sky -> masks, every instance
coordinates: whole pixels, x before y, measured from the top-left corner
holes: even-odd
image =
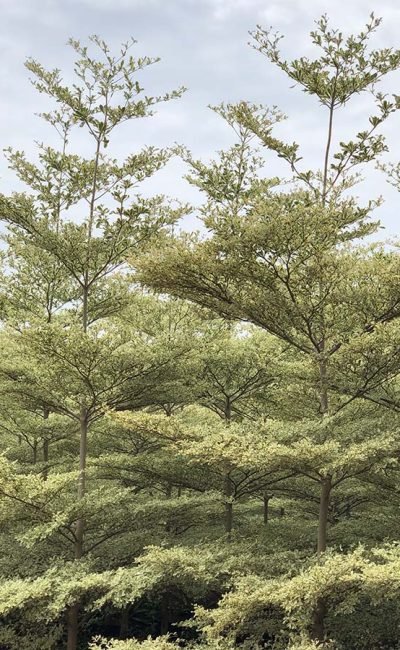
[[[50,69],[56,67],[62,70],[66,80],[72,80],[73,53],[67,42],[70,36],[86,42],[89,35],[98,34],[117,52],[121,43],[133,36],[137,41],[132,54],[161,57],[161,62],[147,69],[140,79],[147,91],[158,94],[183,85],[188,88],[182,99],[161,105],[155,117],[124,127],[115,139],[113,153],[122,156],[136,151],[146,143],[164,147],[178,142],[190,148],[196,157],[206,160],[212,158],[216,151],[232,144],[232,132],[207,106],[242,100],[278,107],[289,117],[276,134],[290,142],[299,141],[306,168],[321,167],[328,118],[315,99],[302,93],[268,60],[249,46],[249,33],[258,24],[276,29],[285,36],[280,46],[285,59],[312,53],[309,35],[316,19],[326,12],[332,24],[347,33],[360,31],[373,10],[384,22],[373,40],[374,47],[400,47],[400,3],[396,0],[381,0],[377,5],[369,0],[230,0],[0,0],[0,148],[11,146],[24,151],[31,157],[35,157],[35,142],[48,142],[51,137],[46,126],[34,113],[50,109],[49,101],[32,88],[24,62],[30,56]],[[362,200],[383,195],[386,203],[376,212],[385,229],[380,234],[380,239],[399,234],[399,193],[386,182],[382,172],[373,169],[366,174],[366,182],[357,190]],[[182,178],[185,169],[182,163],[174,161],[154,179],[151,189],[185,200],[196,200],[192,189]],[[338,116],[337,140],[351,136],[367,124],[370,106],[368,98],[363,97]],[[395,115],[385,130],[391,149],[385,159],[397,162],[400,158],[400,115]],[[0,158],[0,192],[8,193],[18,187],[6,161]],[[395,72],[385,83],[384,90],[400,94],[400,72]],[[268,155],[267,174],[273,176],[283,172],[282,163]]]

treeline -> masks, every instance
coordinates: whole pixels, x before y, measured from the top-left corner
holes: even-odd
[[[49,97],[49,111],[42,116],[59,134],[59,148],[40,144],[34,162],[21,151],[7,149],[6,159],[27,192],[0,196],[4,241],[2,257],[0,356],[0,646],[2,650],[170,650],[175,649],[242,650],[394,650],[400,647],[400,474],[400,264],[397,243],[376,243],[379,224],[371,215],[381,200],[358,201],[356,187],[367,164],[400,188],[400,164],[383,162],[398,153],[381,131],[400,108],[400,97],[379,92],[379,81],[400,68],[400,49],[372,49],[369,41],[381,22],[372,15],[362,33],[345,37],[322,17],[310,35],[317,57],[286,61],[280,53],[280,37],[260,27],[252,35],[254,47],[318,103],[326,119],[319,169],[312,169],[296,144],[279,140],[280,110],[244,102],[214,107],[223,125],[232,129],[233,145],[210,161],[197,160],[182,144],[165,150],[149,146],[120,161],[113,156],[113,134],[126,122],[150,118],[160,103],[181,98],[183,89],[150,97],[142,86],[142,71],[158,60],[132,57],[133,40],[114,55],[103,40],[93,36],[87,47],[71,39],[76,56],[74,85],[66,86],[59,70],[48,70],[33,59],[26,63],[36,89]],[[142,185],[177,155],[187,163],[187,179],[204,197],[199,207],[183,205],[169,196],[145,196]],[[339,141],[341,116],[361,94],[375,109],[350,141]],[[265,151],[287,162],[287,176],[279,179],[266,161]],[[199,233],[182,232],[179,222],[190,213],[204,223]],[[92,157],[81,157],[73,147],[76,132],[91,143]]]

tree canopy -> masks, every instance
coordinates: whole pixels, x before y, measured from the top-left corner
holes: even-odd
[[[281,51],[281,36],[259,25],[251,34],[252,46],[316,102],[327,119],[318,166],[303,157],[298,143],[281,141],[278,128],[285,117],[278,108],[243,101],[211,107],[234,137],[232,145],[209,161],[198,160],[182,142],[163,149],[148,145],[120,160],[113,152],[117,128],[128,121],[133,135],[141,119],[157,120],[156,107],[183,96],[184,88],[149,95],[142,85],[142,73],[159,59],[133,56],[135,40],[127,41],[116,54],[97,35],[84,44],[70,39],[76,58],[73,83],[66,85],[60,72],[29,58],[26,65],[36,89],[47,97],[50,108],[42,116],[57,132],[59,147],[39,143],[36,159],[10,147],[4,155],[24,191],[0,196],[0,217],[2,221],[0,367],[0,648],[6,650],[234,650],[394,650],[400,646],[399,462],[400,454],[400,261],[397,242],[378,242],[379,223],[373,212],[384,200],[373,196],[363,204],[356,193],[365,168],[371,167],[399,189],[400,169],[393,144],[385,139],[384,125],[400,108],[399,95],[380,92],[379,82],[400,68],[400,49],[370,47],[381,20],[372,15],[360,34],[345,36],[323,16],[310,34],[315,59],[303,56],[288,62]],[[199,206],[183,205],[172,196],[150,195],[143,184],[177,156],[187,165],[185,180],[200,192]],[[349,141],[340,140],[340,121],[361,95],[375,107]],[[181,217],[189,213],[200,218],[201,230],[189,233],[181,228]],[[270,153],[286,162],[287,176],[276,175]],[[76,133],[88,144],[86,157],[76,146]]]

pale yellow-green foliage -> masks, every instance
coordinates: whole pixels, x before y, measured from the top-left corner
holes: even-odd
[[[160,637],[155,639],[150,638],[144,641],[129,640],[125,641],[119,640],[112,640],[98,639],[93,641],[89,646],[90,650],[173,650],[177,648],[177,645],[171,642],[169,642],[167,638]]]

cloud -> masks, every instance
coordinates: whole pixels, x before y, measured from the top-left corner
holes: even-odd
[[[89,8],[96,11],[109,12],[127,11],[131,12],[138,8],[145,7],[151,8],[161,4],[162,0],[67,0],[68,4],[77,8]]]
[[[0,8],[3,24],[8,22],[9,26],[23,23],[29,21],[31,25],[38,24],[45,26],[55,26],[64,14],[63,6],[56,0],[41,0],[40,7],[33,2],[28,2],[25,0],[0,0]]]
[[[49,134],[33,113],[49,108],[49,99],[36,94],[30,86],[23,62],[30,55],[42,62],[46,68],[60,67],[66,79],[71,79],[73,54],[65,44],[70,35],[85,41],[88,34],[99,33],[115,51],[131,34],[139,40],[133,55],[160,55],[163,61],[142,74],[140,78],[149,94],[157,94],[182,84],[190,88],[181,100],[162,106],[153,119],[128,125],[118,136],[112,153],[118,156],[136,150],[146,142],[163,146],[178,141],[190,147],[196,156],[208,159],[214,156],[216,150],[228,146],[232,140],[232,133],[217,116],[207,109],[207,104],[244,99],[269,105],[277,104],[290,117],[280,133],[287,141],[299,140],[305,157],[304,166],[319,166],[326,125],[325,115],[315,99],[290,89],[291,83],[282,72],[247,45],[249,31],[258,23],[279,30],[286,36],[281,46],[283,57],[308,55],[311,48],[308,34],[320,14],[327,12],[333,25],[351,33],[362,29],[376,0],[338,0],[334,3],[323,0],[40,0],[0,0],[2,20],[0,26],[0,53],[2,60],[0,75],[0,147],[11,144],[26,151],[30,157],[35,155],[34,140],[48,142]],[[381,0],[376,12],[385,19],[373,40],[374,46],[400,46],[400,5],[397,0]],[[345,137],[359,130],[367,118],[369,108],[364,97],[339,114],[337,123]],[[389,197],[389,203],[380,211],[385,221],[394,230],[396,226],[396,198],[381,176],[374,174],[374,186],[366,185],[373,195],[383,193]],[[160,177],[160,190],[188,198],[188,188],[180,178],[181,169],[175,166]],[[10,192],[15,186],[4,162],[0,161],[0,191]],[[390,121],[387,131],[390,143],[396,143],[400,116]],[[388,81],[388,92],[396,92],[400,84],[399,74]],[[279,169],[271,155],[268,170],[272,175]]]
[[[260,12],[265,3],[263,0],[203,0],[206,6],[208,6],[212,13],[213,18],[218,21],[223,21],[239,13],[244,13],[248,15],[252,13],[255,17]]]

